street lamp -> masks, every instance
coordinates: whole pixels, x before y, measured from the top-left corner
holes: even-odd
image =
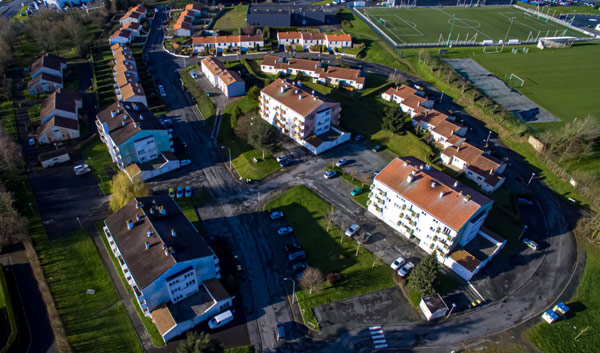
[[[296,303],[295,302],[295,283],[294,279],[285,277],[284,280],[288,280],[292,281],[293,287],[293,289],[292,304]]]
[[[528,228],[527,224],[526,226],[525,224],[524,227],[522,231],[517,240],[520,240],[522,236],[523,236],[525,232]]]
[[[487,137],[485,141],[485,145],[487,146],[491,135],[492,131],[490,130]]]
[[[447,320],[450,316],[453,310],[455,309],[456,305],[455,303],[452,303],[452,306],[447,316],[446,317]]]
[[[35,211],[33,207],[31,202],[28,204],[31,210],[33,215],[35,215]]]
[[[76,217],[77,220],[82,230],[83,229],[84,229],[81,222],[79,217]]]
[[[232,167],[231,150],[230,148],[224,145],[222,145],[221,148],[223,149],[227,148],[229,153],[229,168],[231,171]]]
[[[532,172],[531,176],[527,184],[527,186],[528,188],[533,179],[536,174]]]

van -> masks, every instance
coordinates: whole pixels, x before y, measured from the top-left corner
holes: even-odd
[[[232,321],[234,317],[232,312],[233,311],[229,310],[227,311],[217,315],[209,320],[208,325],[211,329],[215,329],[224,325]]]
[[[277,334],[276,340],[279,341],[284,341],[285,339],[285,330],[284,323],[280,322],[278,322],[276,323],[277,331],[276,330]]]

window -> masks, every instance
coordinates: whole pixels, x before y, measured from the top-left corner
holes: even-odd
[[[450,235],[451,231],[451,229],[447,227],[444,227],[443,232],[444,234],[449,235]]]

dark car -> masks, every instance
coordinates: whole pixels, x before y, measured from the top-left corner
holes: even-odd
[[[302,250],[301,246],[300,245],[296,243],[292,243],[292,244],[285,245],[284,249],[286,253],[290,254],[295,252],[298,251]]]
[[[379,144],[378,144],[372,148],[373,153],[374,152],[378,152],[382,150],[383,149],[383,145]]]

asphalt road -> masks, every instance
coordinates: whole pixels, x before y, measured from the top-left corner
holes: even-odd
[[[23,5],[27,5],[31,3],[33,1],[31,0],[26,0],[22,1],[18,0],[13,0],[13,1],[6,3],[4,3],[0,4],[0,15],[1,15],[9,19],[15,16],[21,8]]]
[[[352,188],[339,179],[325,180],[322,176],[324,166],[341,157],[351,156],[358,163],[373,163],[373,154],[357,144],[346,145],[318,157],[298,152],[296,165],[257,184],[238,184],[227,171],[219,147],[211,136],[213,126],[208,126],[200,117],[186,93],[182,90],[177,71],[183,63],[162,51],[160,45],[161,33],[153,30],[147,49],[154,63],[161,62],[161,70],[156,74],[166,87],[169,115],[175,118],[175,134],[187,143],[193,164],[186,169],[151,183],[153,190],[163,192],[171,186],[179,185],[204,186],[213,200],[198,210],[210,233],[229,236],[240,255],[246,275],[242,288],[250,341],[261,351],[321,351],[328,352],[373,350],[369,334],[364,327],[347,327],[338,331],[336,336],[320,337],[316,340],[303,338],[287,344],[282,347],[274,341],[275,321],[291,322],[293,316],[285,297],[287,288],[282,279],[289,270],[277,253],[282,243],[273,238],[271,225],[259,211],[263,201],[275,192],[296,184],[305,184],[337,207],[339,216],[336,222],[358,221],[375,227],[383,226],[381,244],[403,244],[396,247],[374,246],[372,251],[386,262],[401,254],[412,254],[412,246],[365,212],[345,194]],[[546,226],[536,230],[538,240],[545,245],[537,254],[522,253],[527,271],[510,283],[506,295],[498,300],[447,321],[425,325],[401,322],[385,325],[384,330],[390,347],[445,349],[449,347],[460,347],[463,341],[476,339],[507,329],[538,315],[560,295],[565,287],[577,285],[571,278],[577,254],[574,240],[561,214],[561,207],[552,192],[539,181],[535,180],[530,186],[536,196]],[[491,138],[496,150],[510,158],[512,175],[526,181],[531,172],[530,167],[522,158],[506,148],[497,139]],[[394,69],[380,65],[351,60],[352,64],[359,64],[363,69],[382,74],[390,74]],[[475,138],[484,138],[488,135],[480,122],[466,118],[466,123],[472,123]],[[364,174],[371,168],[382,169],[376,162],[364,168]],[[532,215],[532,221],[540,221],[540,216]],[[188,59],[187,64],[193,64],[195,59]],[[383,158],[381,166],[388,162]]]

